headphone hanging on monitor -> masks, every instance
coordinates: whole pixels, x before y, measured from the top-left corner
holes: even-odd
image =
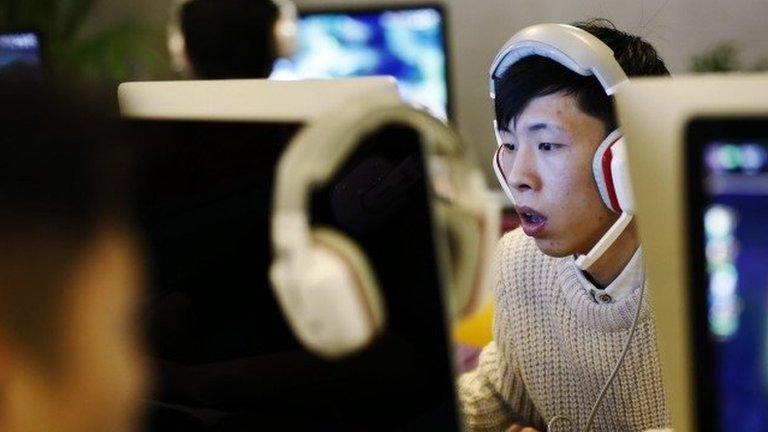
[[[628,81],[626,74],[615,59],[611,48],[589,32],[574,26],[562,24],[538,24],[526,28],[517,33],[501,48],[491,65],[489,85],[491,100],[496,98],[496,81],[517,61],[530,56],[540,56],[548,58],[583,76],[595,76],[609,97],[613,95],[621,84]],[[582,270],[586,270],[606,252],[628,225],[634,214],[634,203],[627,156],[626,143],[620,130],[616,129],[610,133],[600,145],[593,158],[593,176],[605,207],[621,216],[588,253],[577,258],[576,263]],[[498,123],[494,119],[493,126],[498,148],[493,160],[493,168],[499,182],[506,195],[514,204],[514,198],[503,171],[500,159],[503,144]]]
[[[425,165],[431,156],[444,156],[457,166],[452,172],[458,177],[452,205],[435,206],[437,232],[450,232],[462,252],[456,258],[456,269],[464,277],[449,277],[449,304],[454,314],[466,313],[481,306],[487,268],[483,263],[491,254],[496,240],[498,209],[488,204],[480,171],[472,169],[458,135],[442,122],[423,111],[404,104],[376,103],[360,100],[317,119],[298,134],[280,159],[275,180],[272,225],[274,256],[270,277],[277,300],[293,332],[308,350],[327,358],[337,358],[364,348],[383,330],[385,323],[385,308],[376,276],[363,250],[341,232],[311,226],[308,201],[311,191],[329,181],[345,161],[366,137],[387,125],[396,124],[414,128],[421,138]],[[411,181],[413,166],[407,159],[381,181],[406,185]],[[438,258],[445,269],[444,255],[438,251]],[[445,244],[438,243],[437,248],[448,248]]]
[[[269,0],[277,10],[277,15],[272,36],[274,53],[279,58],[289,58],[296,54],[299,44],[298,36],[299,30],[299,16],[297,7],[293,0]],[[184,6],[194,0],[176,0],[174,4],[167,30],[167,45],[173,67],[178,73],[188,74],[191,70],[186,51],[186,42],[181,24],[181,14]]]

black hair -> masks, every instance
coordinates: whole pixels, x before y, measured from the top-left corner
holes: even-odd
[[[0,169],[0,291],[0,333],[37,358],[48,362],[58,358],[58,335],[65,303],[70,298],[67,292],[70,274],[97,235],[98,229],[110,227],[130,231],[129,214],[129,194],[130,154],[120,142],[117,119],[108,117],[109,108],[97,103],[85,104],[90,97],[69,98],[51,88],[0,83],[0,118],[2,122]]]
[[[496,118],[500,128],[506,129],[510,122],[516,119],[534,98],[561,92],[575,97],[581,110],[587,114],[600,119],[609,133],[618,126],[613,105],[613,98],[607,95],[598,80],[593,76],[582,76],[553,60],[540,56],[529,56],[513,64],[501,77],[496,79],[496,93],[495,106]],[[669,72],[653,46],[639,37],[617,30],[610,21],[603,19],[595,19],[572,24],[597,37],[613,50],[615,59],[629,77],[638,76],[669,75]]]
[[[249,78],[266,78],[270,73],[272,66],[277,56],[274,30],[279,14],[276,6],[271,0],[191,0],[183,5],[179,13],[181,29],[186,41],[186,52],[197,77],[204,79]]]

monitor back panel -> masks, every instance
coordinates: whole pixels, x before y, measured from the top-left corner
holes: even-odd
[[[267,274],[272,255],[269,232],[275,164],[286,143],[298,128],[297,124],[133,120],[129,125],[141,140],[137,150],[137,210],[149,252],[151,296],[147,315],[150,331],[151,350],[159,372],[159,386],[151,402],[150,430],[164,431],[191,430],[213,431],[294,430],[458,430],[454,391],[427,189],[423,176],[361,212],[361,205],[342,190],[367,189],[400,165],[414,164],[424,173],[419,138],[412,130],[392,127],[371,135],[328,185],[315,191],[312,197],[312,223],[336,229],[358,242],[369,257],[382,287],[388,320],[385,332],[371,347],[352,357],[331,363],[306,352],[289,331],[272,293]]]

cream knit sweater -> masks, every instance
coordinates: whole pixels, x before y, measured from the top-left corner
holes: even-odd
[[[547,421],[556,415],[570,417],[580,429],[584,427],[591,408],[621,353],[631,326],[641,290],[637,286],[622,298],[606,304],[599,304],[592,297],[572,258],[551,258],[539,251],[533,240],[517,230],[503,237],[497,249],[496,260],[497,280],[495,294],[494,341],[483,349],[478,368],[459,378],[459,396],[467,425],[471,431],[502,431],[512,423],[524,423],[545,432]],[[646,291],[638,326],[625,361],[597,413],[592,431],[635,431],[668,426],[670,422],[663,391],[656,342],[655,329],[648,304]],[[560,423],[555,431],[567,431],[567,425]],[[633,259],[631,265],[642,266],[642,260]]]

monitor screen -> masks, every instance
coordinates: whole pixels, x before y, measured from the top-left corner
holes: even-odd
[[[688,135],[690,209],[689,214],[692,242],[690,269],[692,273],[691,299],[694,313],[695,356],[693,363],[697,368],[695,393],[700,399],[697,405],[699,430],[731,430],[768,431],[768,216],[768,119],[732,119],[726,120],[700,119],[689,124]]]
[[[275,169],[280,153],[301,125],[285,123],[133,120],[127,123],[136,135],[137,213],[149,254],[151,295],[147,310],[151,347],[159,376],[157,390],[152,397],[149,431],[321,430],[326,431],[418,431],[431,430],[458,431],[451,363],[431,226],[431,215],[418,135],[411,129],[390,126],[372,134],[326,185],[316,190],[311,199],[312,225],[333,228],[357,242],[368,257],[379,281],[388,319],[384,332],[368,349],[339,361],[326,361],[307,352],[293,336],[278,307],[267,276],[272,257],[270,230]],[[395,172],[421,173],[380,196],[365,193]]]
[[[5,80],[15,80],[38,81],[42,79],[42,66],[40,42],[38,37],[35,33],[29,32],[21,32],[17,33],[0,33],[0,79]]]
[[[449,89],[445,31],[445,17],[442,9],[434,6],[370,10],[339,10],[301,13],[299,29],[299,51],[292,59],[281,59],[277,61],[271,78],[279,79],[333,78],[378,75],[390,75],[397,79],[402,97],[407,101],[424,106],[437,117],[447,119],[449,112]]]

